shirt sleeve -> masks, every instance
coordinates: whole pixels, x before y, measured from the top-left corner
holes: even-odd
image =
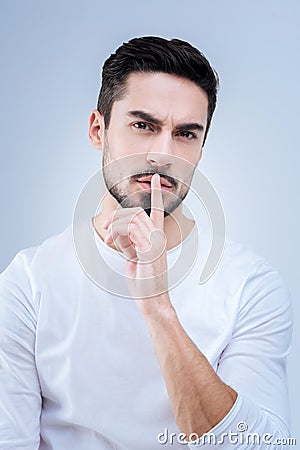
[[[34,301],[24,256],[21,251],[15,257],[7,268],[0,276],[0,448],[4,450],[9,449],[35,450],[39,448],[40,437],[39,432],[39,423],[41,408],[41,399],[40,388],[35,363],[35,334],[37,315],[37,305]]]
[[[247,278],[238,294],[240,298],[240,305],[235,327],[229,343],[222,353],[218,364],[217,373],[223,381],[237,391],[238,395],[236,402],[226,416],[212,429],[208,433],[188,444],[189,448],[220,449],[224,450],[237,449],[254,449],[259,450],[272,448],[273,450],[288,449],[289,429],[290,425],[286,362],[290,349],[292,326],[291,304],[289,291],[279,275],[269,264],[263,263],[255,273]]]

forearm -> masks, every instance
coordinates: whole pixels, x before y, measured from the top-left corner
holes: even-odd
[[[181,432],[187,435],[195,432],[199,437],[219,423],[232,407],[236,399],[237,395],[233,389],[221,381],[212,368],[206,358],[190,339],[181,325],[171,304],[166,297],[165,302],[169,307],[153,309],[153,313],[145,315],[145,318],[153,345],[165,380],[176,422]]]

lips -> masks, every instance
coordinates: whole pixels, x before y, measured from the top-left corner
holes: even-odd
[[[149,184],[150,188],[151,186],[151,180],[153,175],[146,175],[148,176],[144,176],[137,179],[137,183],[138,182],[142,184]],[[171,188],[172,186],[172,184],[163,177],[161,175],[160,180],[161,186],[167,188]]]

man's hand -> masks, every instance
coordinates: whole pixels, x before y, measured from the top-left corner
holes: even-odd
[[[105,241],[108,245],[112,243],[124,254],[127,259],[126,264],[126,274],[128,281],[128,286],[131,294],[135,299],[149,299],[138,303],[145,313],[150,312],[154,302],[164,303],[168,303],[168,295],[166,247],[166,238],[164,232],[164,207],[159,174],[154,174],[151,180],[151,212],[149,217],[142,207],[133,208],[121,208],[117,210],[108,218],[104,224],[104,228],[109,231]],[[145,306],[140,304],[145,302]]]
[[[220,422],[232,407],[238,395],[233,389],[222,382],[213,369],[206,358],[191,340],[180,323],[176,312],[171,303],[168,295],[166,249],[166,240],[163,232],[164,226],[164,210],[159,175],[154,175],[151,180],[151,211],[150,218],[142,208],[134,208],[118,209],[106,222],[104,226],[109,232],[105,240],[109,244],[113,242],[123,253],[127,257],[126,270],[130,292],[134,298],[143,299],[136,302],[146,322],[154,349],[164,377],[175,419],[180,430],[187,435],[194,433],[200,436],[207,432]]]

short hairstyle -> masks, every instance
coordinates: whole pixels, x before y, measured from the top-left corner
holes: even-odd
[[[173,39],[169,40],[159,37],[147,36],[132,39],[128,42],[121,45],[104,63],[102,73],[102,83],[98,99],[97,108],[104,118],[105,128],[109,127],[112,107],[114,102],[123,98],[126,92],[126,83],[129,75],[134,72],[146,72],[155,73],[160,72],[179,76],[191,80],[205,91],[208,97],[208,112],[207,125],[204,138],[204,143],[209,129],[213,113],[216,107],[217,93],[219,83],[217,74],[203,54],[197,49],[188,43],[178,39]]]

